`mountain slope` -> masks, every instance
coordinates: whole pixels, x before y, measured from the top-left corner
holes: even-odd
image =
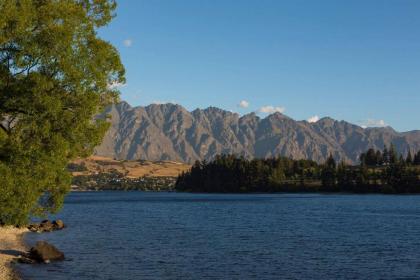
[[[406,155],[409,149],[413,153],[420,149],[420,131],[415,131],[399,133],[389,127],[364,129],[356,125],[343,121],[337,121],[330,118],[324,118],[315,123],[309,123],[305,121],[296,121],[280,113],[276,113],[262,119],[253,113],[242,116],[218,108],[212,107],[203,110],[199,109],[190,112],[181,106],[172,104],[151,105],[144,107],[133,107],[123,102],[116,105],[110,106],[100,117],[111,116],[111,127],[105,136],[102,144],[95,149],[95,154],[113,158],[134,160],[138,159],[158,161],[163,160],[170,160],[191,163],[197,160],[211,160],[215,155],[225,153],[241,155],[251,158],[256,157],[263,158],[281,155],[297,159],[306,158],[322,162],[332,153],[337,160],[345,160],[352,163],[357,163],[359,154],[370,148],[383,149],[384,145],[395,144],[398,151]]]

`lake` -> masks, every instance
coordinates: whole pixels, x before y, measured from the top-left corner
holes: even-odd
[[[297,194],[200,194],[178,193],[110,192],[83,192],[69,194],[63,211],[58,215],[68,226],[65,230],[46,234],[29,233],[25,238],[31,246],[38,240],[47,240],[66,253],[66,261],[47,265],[19,265],[18,268],[24,279],[76,279],[81,280],[106,279],[292,279],[420,279],[420,196]]]

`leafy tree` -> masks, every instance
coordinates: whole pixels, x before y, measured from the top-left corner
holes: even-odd
[[[106,25],[111,21],[116,5],[113,0],[0,0],[0,101],[0,224],[25,224],[31,215],[43,215],[58,211],[69,188],[71,178],[65,167],[68,162],[75,157],[88,155],[101,140],[107,126],[105,121],[93,121],[93,116],[99,112],[104,106],[117,100],[118,92],[109,88],[112,83],[124,83],[124,69],[120,61],[119,55],[115,48],[97,36],[97,29]]]

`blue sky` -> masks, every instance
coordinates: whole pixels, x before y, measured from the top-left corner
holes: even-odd
[[[420,0],[354,0],[350,1],[322,0],[316,1],[246,0],[154,0],[142,1],[120,0],[118,4],[117,16],[111,24],[100,32],[100,36],[114,44],[119,50],[127,72],[127,84],[121,88],[122,98],[133,105],[145,105],[155,102],[172,102],[180,104],[190,110],[215,106],[243,114],[254,111],[263,116],[277,110],[297,120],[328,116],[339,120],[343,119],[357,124],[373,126],[390,125],[400,131],[420,129]]]

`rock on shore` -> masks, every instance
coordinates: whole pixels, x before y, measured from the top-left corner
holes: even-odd
[[[61,230],[65,228],[65,225],[62,220],[51,221],[49,220],[45,220],[38,224],[39,223],[37,223],[29,225],[28,228],[30,231],[35,232],[41,233],[44,232],[51,232],[57,230]]]
[[[44,241],[38,241],[34,247],[32,247],[28,255],[29,259],[33,260],[40,263],[48,263],[51,261],[60,261],[64,260],[64,253],[59,250],[54,246]]]

